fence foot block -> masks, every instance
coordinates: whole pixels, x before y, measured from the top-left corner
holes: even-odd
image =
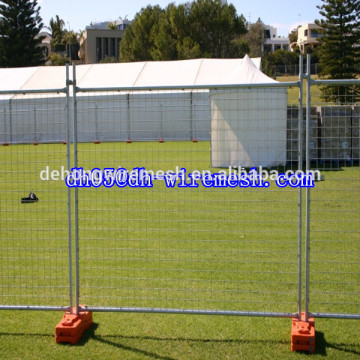
[[[85,330],[87,330],[91,325],[93,320],[92,317],[92,312],[88,311],[82,311],[75,315],[76,308],[74,308],[74,313],[72,314],[68,311],[64,314],[62,319],[57,325],[55,329],[55,337],[56,343],[61,343],[65,342],[67,343],[76,344],[81,338]]]
[[[305,321],[304,313],[301,314],[301,319],[296,318],[292,319],[291,342],[291,351],[306,351],[310,353],[315,353],[315,327],[314,318],[309,318],[308,321]]]

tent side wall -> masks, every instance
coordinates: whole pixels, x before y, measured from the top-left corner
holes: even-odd
[[[127,139],[128,135],[128,126],[129,118],[128,103],[129,103],[127,94],[111,95],[99,93],[88,95],[77,95],[77,102],[78,140],[80,142],[92,142],[96,140],[107,141],[123,141]]]
[[[212,121],[211,122],[211,157],[212,167],[243,167],[247,168],[260,166],[269,167],[286,164],[286,142],[287,92],[286,88],[253,88],[251,89],[234,89],[214,90],[210,91]]]
[[[0,143],[10,143],[11,141],[11,124],[10,117],[9,100],[1,100],[0,103]]]
[[[210,96],[208,91],[193,91],[191,94],[191,117],[192,121],[191,132],[191,139],[206,140],[210,140],[211,126]]]
[[[169,141],[174,140],[190,140],[194,138],[201,140],[210,140],[210,103],[208,91],[204,92],[175,91],[151,92],[146,92],[131,92],[119,95],[103,94],[80,95],[77,99],[78,109],[78,127],[79,131],[78,140],[82,142],[91,142],[95,140],[106,141],[125,141],[129,139],[136,141],[156,141],[162,138]]]
[[[28,97],[18,96],[8,100],[1,105],[0,117],[2,125],[1,134],[1,141],[15,143],[31,143],[36,142],[53,143],[62,141],[66,139],[66,98],[62,96],[56,97]]]
[[[130,129],[131,139],[139,141],[148,141],[157,140],[161,138],[168,140],[190,140],[191,112],[191,96],[189,92],[147,92],[145,93],[136,93],[130,94]]]

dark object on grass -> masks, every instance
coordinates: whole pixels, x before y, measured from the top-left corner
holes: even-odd
[[[37,196],[34,193],[30,192],[29,196],[25,198],[23,198],[21,199],[21,203],[30,203],[37,202],[39,200]]]

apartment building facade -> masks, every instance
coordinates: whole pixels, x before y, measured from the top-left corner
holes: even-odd
[[[309,47],[314,48],[320,44],[320,39],[322,35],[320,31],[321,27],[318,25],[313,23],[309,23],[299,27],[298,30],[298,36],[296,45],[297,45],[300,50],[301,53],[305,53],[306,48]]]
[[[279,49],[288,50],[286,51],[290,50],[290,42],[288,37],[281,37],[277,36],[277,28],[273,27],[269,25],[264,25],[264,47],[263,52],[273,52]]]
[[[80,44],[79,57],[81,62],[88,64],[98,63],[108,57],[119,58],[119,53],[120,43],[126,27],[132,22],[126,19],[119,19],[112,24],[116,25],[116,29],[109,29],[108,24],[112,22],[106,22],[98,23],[87,26],[80,39]]]

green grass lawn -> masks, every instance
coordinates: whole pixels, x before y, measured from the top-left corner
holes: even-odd
[[[272,181],[268,189],[252,188],[167,188],[163,181],[156,180],[153,188],[79,188],[80,303],[96,307],[129,307],[286,312],[293,313],[297,311],[298,190],[290,188],[279,189]],[[176,359],[299,358],[305,355],[290,353],[290,320],[273,318],[106,313],[94,313],[94,324],[79,346],[55,345],[54,327],[61,317],[59,312],[0,311],[0,359],[78,358],[85,359]],[[68,290],[67,188],[63,181],[42,181],[38,175],[48,164],[51,171],[66,166],[66,146],[58,144],[13,146],[0,148],[0,215],[0,304],[68,306]],[[312,190],[311,241],[310,312],[359,313],[359,243],[359,213],[360,195],[359,166],[340,166],[332,171],[324,171],[325,181],[317,182]],[[220,171],[210,167],[210,142],[167,142],[163,144],[155,143],[123,143],[79,144],[78,164],[86,169],[122,166],[130,170],[135,167],[144,167],[148,170],[174,170],[176,166],[185,167],[187,171],[200,170]],[[317,319],[316,323],[317,335],[317,357],[342,358],[358,358],[360,354],[358,336],[360,325],[358,321]],[[26,196],[33,190],[40,199],[37,204],[20,204],[20,198]]]
[[[319,105],[323,104],[324,100],[321,100],[322,91],[321,90],[321,86],[317,85],[313,85],[311,88],[311,92],[312,106]],[[288,105],[293,105],[298,106],[299,102],[298,103],[299,95],[299,87],[295,86],[297,87],[292,87],[288,88]],[[299,80],[299,76],[281,76],[276,78],[277,81],[282,82],[290,82]],[[303,84],[303,105],[306,106],[306,79]],[[317,81],[318,77],[313,74],[312,79]]]

